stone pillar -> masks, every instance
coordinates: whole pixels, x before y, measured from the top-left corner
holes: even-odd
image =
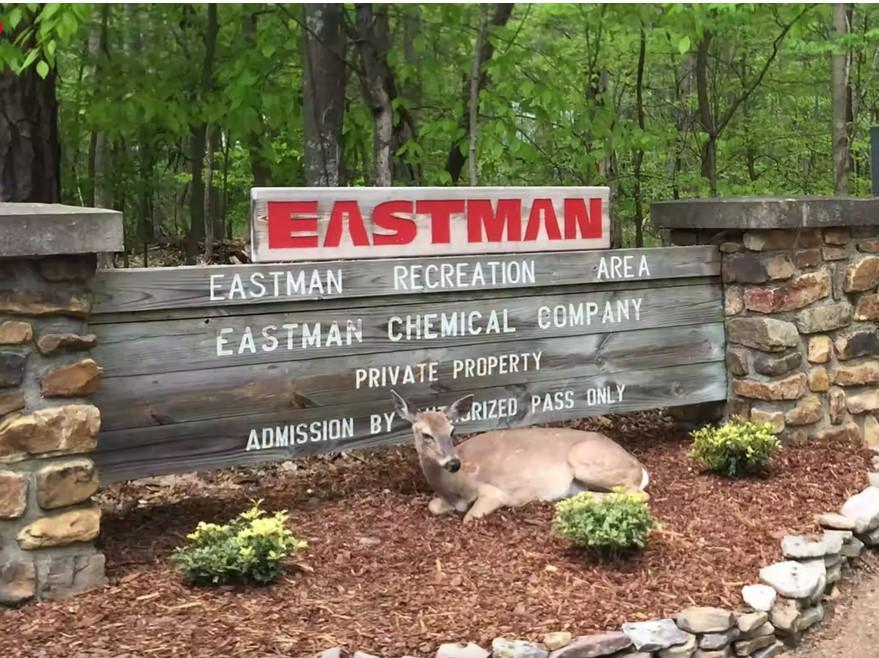
[[[879,408],[879,293],[879,199],[830,198],[737,198],[663,202],[654,204],[651,215],[655,226],[668,230],[674,244],[716,244],[722,255],[722,281],[727,339],[727,364],[729,379],[727,414],[769,422],[783,439],[798,441],[843,436],[879,443],[879,425],[874,414]]]
[[[96,253],[122,250],[122,220],[119,212],[48,204],[0,203],[0,604],[12,605],[37,597],[53,599],[104,583],[104,556],[93,546],[100,526],[100,510],[90,500],[97,489],[97,477],[89,453],[95,448],[100,424],[99,410],[87,401],[101,380],[101,368],[88,354],[96,339],[87,329],[92,302],[87,286],[96,269]]]

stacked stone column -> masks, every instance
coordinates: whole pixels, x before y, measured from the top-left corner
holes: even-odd
[[[875,325],[879,318],[879,199],[733,199],[655,204],[653,221],[671,229],[671,240],[677,244],[714,243],[721,253],[729,383],[727,414],[767,422],[786,440],[800,441],[835,437],[864,438],[873,445],[879,440],[879,425],[873,413],[879,408],[879,339]]]
[[[92,299],[87,287],[96,267],[96,252],[121,249],[121,219],[117,213],[35,204],[0,204],[0,604],[17,604],[34,597],[55,598],[104,583],[104,556],[93,546],[100,529],[100,510],[91,500],[98,487],[95,467],[88,454],[96,448],[101,413],[87,400],[100,383],[101,369],[88,353],[97,340],[87,327]]]

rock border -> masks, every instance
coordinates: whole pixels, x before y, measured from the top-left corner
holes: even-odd
[[[799,644],[805,632],[820,623],[825,617],[824,599],[835,598],[836,584],[867,548],[879,547],[879,447],[871,447],[874,453],[871,472],[867,473],[868,487],[848,499],[838,512],[816,513],[815,520],[822,534],[785,536],[781,541],[783,560],[763,567],[759,573],[759,582],[742,587],[742,607],[734,611],[721,608],[696,606],[683,609],[672,618],[624,623],[619,630],[580,636],[565,631],[546,634],[541,643],[500,637],[494,639],[490,651],[474,643],[447,643],[440,646],[432,658],[773,658]],[[339,646],[317,654],[315,658],[344,658],[345,653]],[[380,658],[372,654],[356,650],[352,658]]]

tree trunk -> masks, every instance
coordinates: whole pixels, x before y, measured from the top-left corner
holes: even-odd
[[[461,149],[461,142],[456,139],[451,146],[447,158],[445,168],[453,183],[457,184],[460,179],[466,158]],[[487,37],[478,51],[479,69],[480,73],[477,92],[481,92],[487,86],[488,78],[485,69],[486,65],[494,55],[494,46]],[[470,97],[471,98],[470,81],[465,75],[462,94],[464,111],[460,115],[459,127],[468,135],[468,144],[469,137]],[[509,20],[515,4],[509,3],[507,4],[496,4],[493,16],[490,22],[490,27],[504,27]]]
[[[644,220],[641,178],[644,150],[640,145],[635,151],[633,158],[633,176],[634,180],[633,191],[635,210],[634,222],[635,232],[635,248],[643,247],[643,224]],[[636,108],[637,120],[640,132],[643,136],[645,129],[645,115],[643,101],[643,84],[646,55],[646,34],[642,26],[640,31],[639,50],[636,78]]]
[[[90,135],[88,173],[91,183],[88,202],[90,206],[108,208],[112,205],[112,196],[110,170],[110,146],[104,132],[93,128]],[[94,85],[98,86],[104,84],[105,66],[109,59],[108,32],[109,13],[112,5],[102,5],[100,25],[98,29],[93,29],[89,36],[89,47],[90,55],[94,63]]]
[[[207,169],[204,188],[204,219],[205,237],[204,262],[210,264],[213,258],[214,234],[214,223],[211,214],[211,194],[213,178],[213,161],[214,147],[211,131],[211,124],[207,123],[205,129],[205,143],[207,147],[206,161]]]
[[[717,197],[716,153],[717,147],[717,132],[715,126],[713,113],[710,107],[708,85],[708,59],[710,43],[713,35],[705,30],[698,44],[696,58],[697,110],[699,119],[703,129],[707,136],[706,141],[701,145],[700,154],[701,161],[700,174],[708,181],[710,196]]]
[[[190,155],[191,171],[190,224],[186,250],[187,264],[193,264],[199,251],[199,245],[205,238],[205,225],[208,220],[204,200],[205,190],[202,172],[207,144],[205,140],[208,128],[205,122],[190,127]],[[212,88],[214,59],[218,30],[217,5],[212,3],[207,5],[207,26],[204,34],[205,54],[202,71],[202,81],[200,98],[202,102],[206,102]]]
[[[228,182],[229,160],[230,142],[229,133],[226,131],[223,141],[223,164],[222,185],[221,208],[220,217],[226,239],[232,240],[232,229],[231,224],[227,219],[228,195]]]
[[[479,95],[479,83],[482,64],[480,60],[483,45],[486,39],[487,23],[487,7],[482,5],[481,14],[471,71],[468,105],[469,124],[468,128],[469,136],[468,161],[469,182],[470,186],[477,186],[477,163],[478,123]]]
[[[57,124],[58,110],[56,95],[56,71],[52,69],[44,80],[36,73],[36,67],[32,65],[18,76],[6,66],[0,73],[0,202],[36,202],[55,203],[60,201],[60,149]],[[25,48],[33,47],[33,43],[24,43]],[[3,38],[16,38],[14,33]]]
[[[263,187],[271,185],[271,162],[264,157],[263,142],[266,138],[266,130],[264,120],[259,108],[257,108],[257,122],[246,135],[245,142],[248,150],[254,187]],[[246,49],[256,49],[256,41],[257,19],[260,11],[255,11],[243,16],[243,32]],[[224,157],[228,157],[228,143],[224,152]],[[223,221],[225,226],[225,203],[223,213]]]
[[[367,104],[372,114],[374,123],[373,160],[376,186],[391,186],[393,182],[393,157],[394,129],[392,101],[394,96],[392,77],[387,58],[390,47],[389,34],[388,13],[386,5],[380,5],[374,9],[371,4],[357,4],[355,10],[359,46],[364,72],[362,81]]]
[[[344,30],[344,4],[305,4],[303,38],[304,47],[303,100],[305,168],[306,186],[341,186],[342,136],[345,102],[347,40]]]
[[[834,51],[831,57],[831,100],[832,122],[832,151],[834,186],[835,193],[839,195],[847,195],[849,191],[848,183],[849,155],[848,133],[846,124],[848,103],[847,51],[837,42],[836,47],[839,52]],[[848,32],[848,23],[846,13],[846,5],[837,3],[832,6],[832,40],[837,41]]]

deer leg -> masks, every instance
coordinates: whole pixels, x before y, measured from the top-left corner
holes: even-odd
[[[464,517],[463,522],[468,523],[486,516],[499,508],[504,506],[505,502],[503,495],[500,491],[492,487],[484,490],[480,490],[479,495]]]
[[[431,500],[428,506],[429,511],[435,515],[440,515],[448,513],[455,510],[455,507],[450,504],[443,498],[437,496]]]

